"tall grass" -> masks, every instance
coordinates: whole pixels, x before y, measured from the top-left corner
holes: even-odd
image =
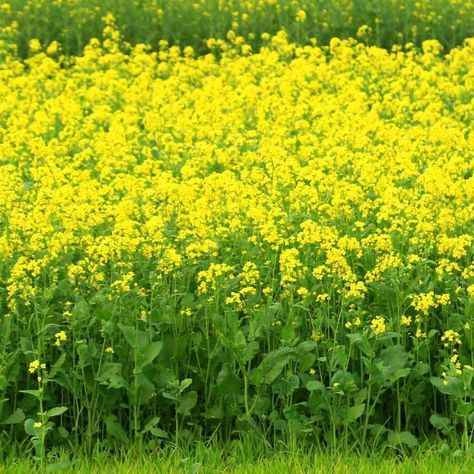
[[[273,450],[266,449],[257,443],[246,440],[227,445],[217,444],[206,445],[201,443],[178,448],[166,446],[158,450],[146,451],[138,447],[127,450],[119,450],[112,453],[98,449],[91,454],[82,452],[79,448],[73,457],[68,451],[59,451],[49,456],[43,466],[30,456],[24,454],[19,458],[12,456],[0,463],[0,474],[27,474],[41,470],[48,472],[60,472],[64,474],[101,474],[105,472],[129,474],[147,474],[158,473],[188,474],[225,472],[239,474],[266,474],[270,472],[277,474],[332,473],[345,474],[440,474],[447,473],[468,474],[474,471],[474,462],[472,458],[457,457],[447,450],[428,451],[421,450],[410,457],[403,457],[402,453],[389,455],[383,453],[373,454],[369,457],[346,452],[333,453],[323,452],[308,446],[291,449],[282,445]]]

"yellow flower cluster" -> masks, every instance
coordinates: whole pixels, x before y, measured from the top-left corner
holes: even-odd
[[[33,374],[41,369],[46,369],[46,365],[45,363],[41,363],[38,359],[35,359],[29,364],[28,369],[29,373]]]
[[[386,330],[386,322],[383,316],[377,316],[376,318],[372,319],[371,324],[371,328],[373,332],[377,335],[384,333]]]
[[[427,293],[421,293],[413,296],[412,301],[412,305],[414,309],[424,315],[428,315],[431,308],[435,309],[441,306],[445,306],[450,303],[450,294],[441,294],[437,295],[432,291]]]
[[[54,344],[59,347],[63,342],[67,341],[67,335],[65,331],[59,331],[59,332],[55,334],[55,339],[56,337]]]

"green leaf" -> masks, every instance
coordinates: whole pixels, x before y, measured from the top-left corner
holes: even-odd
[[[38,433],[38,428],[34,428],[35,420],[30,418],[30,419],[25,420],[24,424],[24,428],[26,433],[31,436],[36,436]]]
[[[220,394],[227,398],[235,396],[240,390],[241,385],[241,381],[237,375],[233,371],[229,363],[224,363],[216,379],[217,389]]]
[[[236,350],[240,352],[244,351],[246,347],[247,342],[245,337],[242,331],[238,330],[234,335],[234,338],[232,342],[232,347]]]
[[[95,379],[100,383],[105,383],[110,380],[112,376],[120,374],[122,368],[122,364],[118,363],[106,362],[101,366],[99,373]]]
[[[458,398],[464,398],[464,388],[462,380],[456,377],[448,376],[444,379],[437,377],[430,377],[431,382],[441,393],[454,396]]]
[[[160,419],[160,417],[152,417],[145,425],[142,431],[142,433],[145,433],[149,431],[159,423]]]
[[[402,345],[394,345],[383,350],[380,354],[380,358],[384,363],[384,365],[393,367],[394,371],[401,368],[405,366],[409,356],[405,350]]]
[[[150,431],[153,436],[160,438],[166,438],[168,437],[168,433],[165,431],[157,427],[153,427]]]
[[[372,345],[370,344],[366,335],[358,334],[347,334],[347,336],[352,344],[353,344],[364,354],[370,357],[374,356],[373,355],[373,352]]]
[[[28,394],[33,396],[39,400],[40,400],[42,395],[41,394],[41,390],[40,389],[36,390],[21,390],[18,392]]]
[[[61,415],[62,414],[68,410],[68,408],[63,406],[61,407],[55,407],[47,411],[45,414],[46,417],[49,418]]]
[[[300,380],[297,375],[293,375],[287,378],[285,377],[279,377],[273,382],[272,387],[272,392],[280,395],[281,396],[288,396],[298,389],[300,385]]]
[[[188,415],[191,409],[196,405],[197,399],[197,392],[195,391],[191,391],[189,392],[183,396],[176,410],[178,414],[179,413],[184,415]]]
[[[291,342],[295,340],[296,335],[294,326],[291,324],[286,324],[282,329],[281,334],[281,338],[284,343],[289,343],[287,344],[293,343]]]
[[[76,304],[72,312],[72,316],[77,319],[83,321],[89,320],[88,319],[90,313],[89,304],[84,299],[80,299]]]
[[[347,408],[346,411],[345,415],[345,420],[347,423],[351,423],[355,421],[364,413],[365,407],[365,403],[355,405]]]
[[[188,379],[183,379],[180,383],[180,392],[184,391],[187,388],[192,384],[192,379],[190,378],[186,378]]]
[[[296,348],[297,352],[296,356],[299,358],[304,356],[315,349],[317,347],[317,343],[314,341],[304,341],[300,343],[299,343],[297,347]]]
[[[436,414],[433,414],[430,418],[430,422],[436,429],[442,431],[440,432],[446,433],[450,431],[452,427],[451,422],[449,418],[440,416]]]
[[[126,433],[123,429],[119,422],[117,421],[117,417],[114,415],[110,415],[105,418],[106,430],[108,435],[113,437],[119,441],[124,444],[128,444],[129,440]]]
[[[23,422],[25,418],[25,415],[22,409],[18,408],[12,413],[4,420],[0,423],[3,424],[17,424]]]
[[[242,363],[246,363],[252,360],[259,351],[259,343],[256,341],[252,341],[247,344],[247,345],[243,354],[242,355]]]
[[[326,389],[326,387],[322,382],[318,381],[310,381],[306,383],[306,386],[307,390],[312,391],[325,391]]]
[[[48,378],[50,379],[54,378],[64,363],[66,358],[66,353],[63,353],[58,359],[54,365],[51,368],[48,374]]]
[[[133,372],[135,374],[139,373],[145,366],[153,362],[153,361],[160,353],[163,347],[163,342],[154,342],[150,344],[140,351],[138,355],[137,361],[137,365]]]
[[[472,402],[460,402],[457,408],[458,413],[463,417],[468,417],[474,410],[474,403]]]
[[[334,347],[332,352],[331,359],[330,364],[331,362],[331,368],[334,369],[338,367],[345,369],[347,365],[347,356],[345,348],[342,344],[338,346]]]
[[[300,358],[298,356],[299,369],[301,372],[305,372],[309,370],[313,365],[314,364],[316,359],[316,355],[311,353],[306,354]]]
[[[256,385],[263,383],[264,384],[271,384],[281,373],[284,367],[292,360],[295,353],[295,348],[285,347],[276,350],[266,355],[259,366],[251,373],[251,382]]]
[[[403,444],[411,448],[418,446],[418,441],[416,437],[408,431],[400,432],[390,431],[388,435],[388,441],[391,445],[396,446]]]
[[[118,323],[117,325],[120,329],[125,337],[129,345],[133,348],[144,349],[149,343],[149,336],[147,332],[137,330],[136,328],[122,324],[123,323]]]

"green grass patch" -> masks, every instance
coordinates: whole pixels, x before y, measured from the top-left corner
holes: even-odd
[[[82,474],[111,472],[110,473],[144,474],[160,472],[189,474],[227,472],[246,474],[266,474],[270,472],[277,474],[323,473],[332,472],[344,474],[358,473],[367,474],[378,474],[413,473],[420,474],[455,473],[471,473],[474,469],[474,459],[461,456],[455,457],[446,449],[444,453],[429,451],[421,451],[409,458],[405,458],[400,454],[368,454],[359,455],[347,452],[323,453],[311,448],[305,449],[289,448],[283,445],[278,449],[261,449],[258,444],[246,442],[237,442],[230,445],[209,445],[198,444],[185,448],[177,449],[171,446],[148,452],[136,448],[131,450],[111,453],[98,451],[88,455],[80,452],[72,457],[67,453],[60,453],[45,460],[41,463],[30,457],[15,459],[10,458],[0,465],[0,473],[25,474],[33,472],[54,472]]]

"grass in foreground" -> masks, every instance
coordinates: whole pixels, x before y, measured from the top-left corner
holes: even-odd
[[[134,449],[116,457],[106,453],[98,453],[92,456],[77,456],[72,459],[65,455],[59,456],[51,462],[41,465],[30,458],[15,460],[11,459],[4,464],[0,464],[0,474],[13,473],[17,474],[36,472],[89,473],[114,473],[141,474],[161,472],[166,473],[210,473],[227,472],[247,474],[252,473],[324,473],[328,472],[341,473],[365,473],[369,474],[398,473],[469,473],[474,471],[474,459],[452,456],[449,452],[444,454],[422,451],[410,458],[402,459],[394,455],[369,457],[345,453],[335,455],[319,453],[315,450],[276,450],[263,453],[256,450],[254,445],[237,443],[229,449],[219,446],[206,447],[200,443],[191,449],[179,449],[167,448],[146,455]]]

